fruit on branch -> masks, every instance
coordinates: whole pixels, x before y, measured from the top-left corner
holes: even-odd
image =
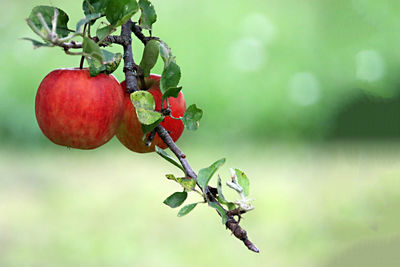
[[[124,111],[123,101],[125,96],[119,83],[112,75],[100,74],[91,78],[88,69],[57,69],[48,74],[43,80],[40,85],[37,92],[35,104],[35,111],[38,124],[45,136],[56,144],[73,148],[86,149],[94,149],[108,142],[115,134],[121,122]]]
[[[142,130],[141,125],[137,117],[136,111],[130,99],[130,93],[125,93],[124,103],[125,105],[125,109],[123,119],[116,135],[120,142],[129,149],[135,152],[144,153],[155,151],[155,146],[165,149],[167,146],[156,133],[155,137],[150,146],[147,146],[143,140],[144,134]],[[152,94],[155,101],[155,111],[161,111],[161,102],[162,94],[160,90],[160,80],[161,76],[152,74],[147,78],[145,78],[146,88],[150,88],[147,91]],[[167,130],[174,141],[177,141],[181,135],[184,129],[184,125],[181,120],[171,118],[170,116],[166,116],[160,124]],[[172,116],[175,118],[181,118],[184,114],[186,110],[186,104],[182,92],[179,92],[178,98],[170,97],[169,96],[168,101]],[[126,83],[124,80],[121,84],[125,92],[126,92]],[[167,108],[166,100],[164,100],[163,109]]]

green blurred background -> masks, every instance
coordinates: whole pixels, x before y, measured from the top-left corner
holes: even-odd
[[[158,14],[158,21],[154,26],[154,33],[170,45],[183,72],[181,83],[188,104],[195,103],[205,111],[198,132],[185,132],[179,143],[196,171],[223,157],[227,157],[226,166],[219,172],[224,179],[228,179],[229,167],[237,167],[245,171],[251,180],[251,191],[256,209],[245,217],[243,224],[262,253],[258,255],[251,254],[220,225],[218,217],[211,209],[200,207],[184,218],[176,218],[176,212],[162,204],[163,199],[179,188],[162,177],[167,173],[180,173],[155,155],[133,154],[114,140],[94,151],[79,151],[53,145],[42,135],[36,123],[34,112],[34,99],[37,87],[45,75],[54,69],[79,66],[79,57],[65,55],[60,48],[33,49],[31,44],[17,38],[34,37],[24,20],[35,5],[54,5],[69,13],[71,29],[82,16],[81,1],[1,1],[0,89],[0,266],[241,266],[245,264],[252,266],[399,266],[400,259],[397,252],[400,248],[400,141],[400,81],[398,74],[400,67],[400,2],[390,0],[262,1],[153,1]],[[142,45],[135,40],[135,58],[139,62]],[[122,67],[114,75],[123,81]],[[162,67],[159,63],[154,71],[160,73]]]

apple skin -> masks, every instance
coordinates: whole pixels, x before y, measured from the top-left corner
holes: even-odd
[[[126,147],[134,152],[143,153],[151,152],[155,151],[155,145],[163,149],[167,148],[167,146],[157,134],[155,136],[151,145],[152,146],[147,146],[143,140],[144,135],[137,117],[135,109],[130,98],[130,94],[126,92],[126,83],[124,80],[121,85],[125,92],[125,99],[124,97],[125,109],[123,119],[116,135],[119,141]],[[150,84],[148,91],[153,95],[155,102],[155,111],[161,111],[161,100],[162,94],[160,90],[160,80],[161,76],[152,74],[146,79],[146,84]],[[172,119],[171,117],[167,116],[160,124],[168,131],[174,142],[178,140],[184,129],[184,125],[181,120]],[[186,103],[182,92],[180,92],[177,98],[172,97],[168,98],[172,116],[176,118],[181,118],[184,114],[186,110]],[[167,108],[166,101],[164,101],[163,107]]]
[[[35,106],[35,110],[37,121],[44,135],[56,144],[72,148],[85,149],[94,149],[108,142],[115,134],[121,122],[124,111],[124,94],[119,83],[112,75],[100,74],[91,78],[88,69],[58,69],[51,72],[44,78],[39,87],[36,95]]]

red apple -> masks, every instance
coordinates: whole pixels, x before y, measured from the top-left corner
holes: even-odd
[[[57,69],[48,74],[43,80],[40,85],[37,92],[35,104],[35,111],[38,124],[45,136],[56,144],[73,148],[86,149],[94,149],[108,142],[115,134],[122,119],[124,108],[123,104],[124,98],[123,92],[119,83],[112,75],[100,74],[94,77],[90,77],[88,69]]]
[[[125,110],[123,119],[116,135],[120,142],[129,149],[135,152],[144,153],[155,151],[155,146],[165,149],[167,146],[157,134],[156,134],[151,146],[147,146],[143,140],[144,135],[137,117],[135,109],[130,98],[130,94],[125,93]],[[155,102],[155,111],[161,111],[161,100],[162,94],[160,90],[160,75],[151,74],[149,78],[146,78],[146,86],[149,92],[153,95]],[[174,119],[168,116],[160,123],[166,130],[167,130],[174,141],[178,140],[184,130],[184,126],[181,120]],[[186,110],[186,104],[182,92],[180,92],[177,98],[172,97],[168,98],[172,116],[176,118],[181,118],[184,114]],[[126,93],[126,84],[125,81],[120,84]],[[167,107],[166,101],[164,99],[163,108]]]

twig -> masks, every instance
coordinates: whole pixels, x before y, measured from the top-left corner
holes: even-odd
[[[254,252],[259,253],[259,249],[248,239],[247,232],[239,225],[240,217],[239,218],[237,222],[234,217],[236,214],[230,212],[224,209],[221,204],[217,200],[215,195],[211,193],[209,193],[211,188],[212,187],[207,187],[208,192],[206,192],[207,196],[209,199],[209,201],[213,202],[219,206],[225,211],[227,218],[227,220],[225,224],[227,228],[231,231],[234,236],[243,242],[248,249]]]
[[[98,45],[103,46],[107,46],[107,43],[114,43],[122,45],[124,45],[125,41],[121,36],[111,35],[107,37]],[[93,37],[92,39],[96,42],[100,41],[99,40],[98,37]]]
[[[119,36],[117,36],[111,35],[107,37],[98,45],[104,47],[110,45],[107,43],[114,43],[122,45],[124,44],[124,40]],[[78,49],[82,48],[82,43],[80,42],[76,42],[72,40],[72,41],[65,43],[59,43],[54,45],[59,46],[65,49]],[[100,40],[96,37],[90,38],[94,41],[97,42]]]
[[[155,129],[160,137],[168,146],[171,150],[174,153],[181,163],[185,171],[185,174],[189,177],[196,179],[197,177],[196,173],[193,170],[189,164],[186,158],[186,156],[175,143],[172,139],[168,132],[165,129],[165,128],[160,125],[158,125]]]
[[[69,55],[73,55],[82,56],[83,54],[83,52],[72,52],[67,49],[64,49],[64,52]]]
[[[160,38],[151,36],[150,37],[146,37],[142,32],[142,28],[134,22],[132,22],[130,26],[131,30],[138,39],[145,45],[146,45],[148,41],[153,40],[160,40]]]

